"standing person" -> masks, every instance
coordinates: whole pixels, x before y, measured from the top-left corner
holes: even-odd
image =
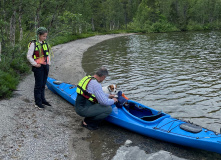
[[[85,117],[83,121],[82,122],[82,126],[90,130],[94,130],[98,129],[98,124],[112,112],[112,108],[111,105],[118,101],[117,100],[114,96],[115,95],[110,95],[103,92],[102,87],[100,83],[108,76],[108,72],[106,68],[104,67],[100,67],[102,68],[98,69],[94,76],[86,76],[81,80],[77,86],[77,96],[76,100],[75,109],[77,114],[83,117]]]
[[[37,30],[37,39],[30,42],[28,51],[27,56],[28,61],[30,62],[32,66],[32,70],[34,73],[35,81],[34,92],[35,106],[39,108],[39,109],[43,109],[44,108],[43,104],[46,105],[51,106],[50,103],[47,102],[45,98],[45,87],[49,71],[50,59],[50,55],[51,51],[49,50],[49,46],[45,40],[46,40],[48,33],[47,29],[44,27],[39,27]]]

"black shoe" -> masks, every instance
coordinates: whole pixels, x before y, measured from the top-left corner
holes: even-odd
[[[84,124],[82,120],[82,122],[81,125],[89,130],[97,130],[99,128],[97,126],[93,126],[87,125]]]
[[[37,104],[39,105],[35,104],[35,108],[36,107],[39,109],[44,109],[45,107],[41,104]]]
[[[51,104],[46,101],[41,103],[48,106],[51,106]]]

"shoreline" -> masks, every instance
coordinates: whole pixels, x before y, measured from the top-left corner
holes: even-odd
[[[50,91],[46,88],[45,94],[47,99],[52,105],[52,107],[48,107],[44,110],[39,110],[34,107],[34,97],[33,92],[34,86],[34,78],[33,73],[25,78],[18,86],[11,99],[0,101],[0,110],[3,114],[0,118],[1,123],[0,128],[0,145],[3,146],[0,153],[0,159],[53,159],[66,159],[70,160],[77,159],[92,159],[92,154],[89,148],[89,143],[85,140],[88,136],[89,131],[79,125],[82,119],[83,118],[76,114],[72,105]],[[100,35],[74,41],[52,47],[54,54],[50,68],[49,76],[59,80],[71,83],[77,83],[85,74],[81,64],[83,53],[89,48],[103,41],[113,38],[130,35],[132,34],[112,34],[108,35]]]

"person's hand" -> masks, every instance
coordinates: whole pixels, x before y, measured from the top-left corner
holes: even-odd
[[[114,102],[114,103],[118,102],[118,99],[117,98],[113,98]]]
[[[116,96],[114,94],[110,94],[109,97],[110,98],[114,98]]]
[[[37,65],[34,66],[38,68],[41,67],[41,64],[37,64]]]

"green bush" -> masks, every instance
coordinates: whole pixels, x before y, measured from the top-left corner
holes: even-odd
[[[12,49],[6,48],[5,49],[3,53],[7,53],[7,55],[5,54],[2,55],[2,59],[0,63],[0,99],[10,97],[12,94],[13,90],[15,90],[17,85],[18,85],[20,77],[25,73],[28,73],[30,70],[30,68],[27,62],[26,55],[27,54],[22,54],[19,48],[21,48],[16,46]]]
[[[179,29],[178,28],[167,21],[165,20],[160,20],[154,23],[149,22],[151,21],[145,21],[145,23],[141,24],[140,23],[136,21],[132,22],[129,25],[128,23],[128,27],[130,30],[134,30],[134,32],[153,33],[151,32],[168,32],[179,31]]]
[[[17,86],[19,81],[18,78],[10,74],[0,70],[0,98],[4,98],[9,97],[12,95],[12,91],[16,89],[16,85]]]
[[[161,20],[157,22],[153,24],[152,24],[150,28],[151,32],[167,32],[178,31],[178,29],[174,26],[168,22],[166,21]]]
[[[28,64],[27,65],[26,60],[23,59],[25,58],[19,57],[21,58],[13,59],[12,61],[10,67],[11,65],[11,69],[12,68],[16,71],[21,74],[26,73],[30,70],[30,68]]]
[[[203,26],[200,24],[191,20],[190,20],[187,26],[187,30],[192,31],[198,31],[203,30]]]
[[[6,59],[2,56],[2,61],[0,63],[0,70],[3,71],[7,72],[10,68],[9,61],[8,59],[4,60]]]

